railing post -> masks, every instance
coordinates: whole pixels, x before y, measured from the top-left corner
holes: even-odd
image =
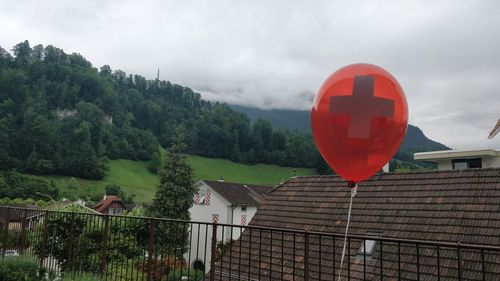
[[[397,244],[398,266],[398,280],[401,280],[401,244],[398,240]],[[438,277],[439,279],[439,274]]]
[[[215,279],[215,260],[216,256],[217,232],[217,224],[213,223],[215,224],[212,224],[212,231],[211,248],[211,252],[210,271],[210,281],[216,280]],[[249,268],[250,270],[250,266],[249,264]],[[251,247],[250,244],[249,247]]]
[[[305,230],[304,239],[304,280],[307,281],[309,280],[309,234],[307,230]]]
[[[441,276],[440,271],[441,271],[440,268],[441,267],[440,262],[441,264],[440,259],[440,248],[438,245],[436,250],[437,254],[437,280],[440,281]]]
[[[73,263],[73,258],[74,238],[74,225],[75,213],[73,212],[71,212],[70,221],[70,228],[69,239],[68,256],[68,260],[67,264],[68,268],[65,268],[65,270],[69,269],[70,270],[72,269]]]
[[[351,271],[351,263],[350,256],[351,242],[351,238],[349,237],[347,237],[347,269],[348,277],[347,275],[347,280],[350,281]]]
[[[486,280],[485,263],[484,251],[485,250],[481,249],[481,263],[482,275],[482,279],[480,280],[484,281]]]
[[[40,267],[44,266],[43,265],[43,262],[45,258],[46,253],[45,252],[47,247],[48,233],[48,226],[49,214],[48,210],[45,210],[44,215],[44,221],[42,237],[42,242],[40,252]]]
[[[155,233],[155,223],[153,219],[150,219],[149,226],[149,230],[148,245],[147,249],[148,253],[148,257],[147,276],[147,280],[149,281],[153,280],[153,272],[152,274],[153,266],[154,245]]]
[[[19,252],[20,254],[24,254],[24,251],[26,239],[26,230],[27,214],[27,210],[25,209],[23,213],[23,216],[21,222],[21,230],[20,239]]]
[[[4,228],[3,245],[2,258],[4,257],[7,249],[8,238],[9,234],[10,215],[11,208],[9,207],[7,207],[6,214],[5,224]]]
[[[461,281],[462,279],[461,261],[461,256],[460,249],[461,247],[460,242],[457,242],[457,264],[458,276],[458,280]]]
[[[416,263],[417,269],[417,280],[420,280],[420,249],[419,244],[416,244],[416,251],[417,265]]]
[[[104,214],[104,229],[102,245],[101,252],[101,258],[100,256],[101,262],[100,269],[102,274],[106,274],[107,258],[107,245],[109,233],[109,218],[108,214]]]

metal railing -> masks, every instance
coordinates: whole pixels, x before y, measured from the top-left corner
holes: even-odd
[[[29,255],[37,258],[41,266],[47,269],[54,276],[74,276],[84,273],[91,273],[105,280],[146,280],[150,281],[201,280],[338,280],[340,262],[344,236],[337,234],[265,227],[229,225],[156,218],[132,217],[5,207],[0,207],[1,239],[1,256]],[[342,280],[500,280],[500,247],[386,238],[378,236],[367,236],[349,235],[347,241],[347,253],[342,271]]]

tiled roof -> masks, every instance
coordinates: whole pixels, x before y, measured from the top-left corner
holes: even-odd
[[[351,222],[349,234],[363,236],[370,232],[380,233],[383,238],[394,238],[500,246],[500,168],[426,172],[380,174],[360,184],[353,202]],[[350,191],[345,181],[336,176],[313,176],[295,178],[274,189],[261,204],[250,225],[342,234],[345,230]],[[242,244],[235,243],[230,253],[225,253],[221,276],[230,276],[229,264],[232,272],[243,271],[246,277],[249,269],[254,279],[269,280],[269,262],[272,252],[272,279],[302,280],[304,264],[304,236],[274,233],[274,240],[270,239],[271,233],[255,231],[251,234],[247,228],[241,239]],[[322,239],[312,234],[309,245],[311,250],[310,271],[311,280],[318,280],[320,272],[324,280],[333,280],[333,276],[339,265],[342,242],[341,235],[336,239]],[[417,258],[422,265],[419,271],[423,280],[436,280],[436,249],[422,246],[417,257],[415,246],[402,244],[400,248],[404,279],[417,280]],[[352,240],[345,260],[344,271],[349,265],[351,272],[351,280],[363,280],[363,259],[354,259],[362,244],[360,240]],[[397,244],[383,243],[384,280],[397,277]],[[440,280],[457,280],[456,250],[441,249],[441,276],[450,276]],[[466,260],[463,266],[464,276],[480,280],[480,253],[463,253]],[[485,280],[500,280],[500,255],[485,254],[485,266],[490,271]],[[376,273],[380,264],[380,245],[376,245],[373,260],[367,262],[368,272],[367,280],[380,280]],[[241,245],[243,267],[236,268],[234,259],[239,253]],[[248,255],[248,245],[251,245],[252,255]],[[320,263],[317,255],[323,251]],[[228,255],[232,256],[233,262],[228,262]],[[224,281],[232,278],[217,278]],[[286,242],[281,242],[282,236]],[[261,262],[253,263],[248,260]]]
[[[121,199],[120,198],[120,197],[113,195],[107,195],[104,199],[99,202],[93,207],[96,211],[101,213],[105,211],[113,202],[117,202],[122,205],[122,206],[125,210],[126,208]]]
[[[229,202],[233,204],[240,205],[258,205],[265,195],[273,189],[273,186],[258,185],[244,184],[215,181],[203,180],[202,182],[209,186],[216,192]]]

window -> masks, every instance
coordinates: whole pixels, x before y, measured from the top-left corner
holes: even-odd
[[[246,206],[242,206],[241,209],[242,212],[246,212],[247,211],[247,207]]]
[[[194,204],[197,205],[210,205],[210,192],[207,191],[207,189],[200,189],[195,193],[194,198]]]
[[[462,170],[460,169],[478,168],[482,168],[482,159],[480,158],[471,158],[467,159],[452,159],[453,169]]]
[[[377,241],[375,240],[364,240],[359,251],[359,255],[364,255],[365,249],[365,244],[366,246],[366,254],[367,256],[371,256],[373,253],[375,247],[377,243]]]
[[[358,258],[362,258],[366,255],[367,258],[371,258],[378,242],[378,240],[374,240],[366,239],[362,241],[361,246],[358,252],[356,257]],[[369,232],[368,231],[367,236],[376,236],[380,237],[382,233],[373,232]]]
[[[109,208],[108,213],[108,214],[113,215],[120,215],[122,210],[121,208]]]
[[[219,214],[212,214],[212,223],[217,224],[219,220]]]

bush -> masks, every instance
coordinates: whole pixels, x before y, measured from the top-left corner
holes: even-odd
[[[70,273],[67,273],[68,277],[64,277],[61,281],[99,281],[102,279],[94,275],[86,274],[82,274],[80,273],[74,277],[70,277],[74,274]]]
[[[20,256],[18,257],[6,257],[0,260],[0,281],[40,281],[41,279],[39,276],[39,268],[37,260],[30,257],[24,256]]]
[[[170,255],[158,260],[159,259],[155,259],[153,263],[150,264],[148,261],[142,263],[138,263],[138,268],[144,272],[147,272],[151,270],[153,278],[152,279],[157,281],[161,280],[172,280],[163,278],[170,275],[175,268],[179,269],[179,274],[182,267],[183,271],[182,272],[184,276],[186,272],[187,274],[186,264],[184,260],[180,259],[175,256]],[[177,279],[171,279],[173,280],[177,280]],[[179,279],[180,281],[180,276]]]
[[[203,272],[201,271],[190,269],[188,272],[188,268],[183,268],[185,269],[176,269],[170,272],[167,276],[163,281],[181,281],[182,276],[188,276],[190,281],[199,281],[203,279]]]

